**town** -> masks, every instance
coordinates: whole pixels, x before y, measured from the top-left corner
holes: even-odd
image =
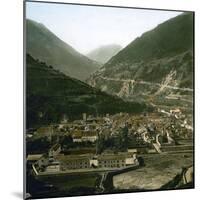
[[[143,113],[139,115],[120,113],[114,115],[96,116],[88,115],[85,113],[82,114],[82,119],[71,121],[64,115],[63,120],[58,124],[53,124],[35,129],[29,129],[27,132],[27,163],[35,175],[47,175],[65,173],[71,173],[112,171],[130,169],[144,164],[143,154],[163,154],[177,152],[193,152],[193,131],[191,122],[189,117],[178,108],[169,110],[168,112],[161,109],[153,113]]]

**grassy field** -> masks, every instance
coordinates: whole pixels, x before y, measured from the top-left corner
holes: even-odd
[[[177,174],[181,172],[182,168],[182,167],[186,167],[192,165],[193,163],[193,157],[192,153],[183,153],[185,154],[179,153],[181,154],[163,154],[145,155],[143,156],[145,164],[145,166],[136,170],[117,175],[113,177],[113,184],[116,189],[138,189],[153,190],[158,189],[165,184],[172,180]]]
[[[74,188],[84,187],[95,188],[97,184],[98,184],[100,179],[100,175],[96,174],[92,173],[94,174],[90,174],[72,175],[66,175],[48,176],[44,176],[39,178],[39,180],[46,183],[47,184],[51,184],[60,189],[64,191],[67,191],[73,188]]]

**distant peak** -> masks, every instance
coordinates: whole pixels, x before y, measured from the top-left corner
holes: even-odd
[[[119,52],[122,48],[123,47],[117,44],[107,44],[109,45],[104,45],[100,46],[97,48],[91,51],[87,54],[88,57],[96,61],[101,63],[105,63],[111,58]]]

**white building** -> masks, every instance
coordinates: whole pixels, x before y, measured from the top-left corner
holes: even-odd
[[[53,172],[51,173],[55,172],[59,172],[61,170],[60,166],[60,162],[56,161],[55,161],[51,163],[46,167],[46,172],[51,172],[49,173]]]

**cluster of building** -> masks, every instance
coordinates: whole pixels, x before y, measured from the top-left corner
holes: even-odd
[[[108,113],[106,116],[100,117],[87,116],[85,112],[81,120],[68,121],[66,118],[59,124],[39,128],[33,133],[36,135],[40,135],[49,137],[51,141],[52,136],[66,135],[70,135],[74,143],[80,143],[85,142],[96,143],[101,136],[103,135],[105,139],[118,137],[120,131],[125,127],[127,131],[127,137],[135,142],[133,146],[128,148],[126,152],[122,153],[123,152],[116,153],[112,152],[108,153],[103,152],[99,155],[90,153],[75,155],[63,155],[61,146],[58,142],[52,146],[48,153],[40,155],[28,155],[27,160],[28,162],[33,164],[33,168],[35,172],[44,172],[48,173],[65,171],[69,170],[92,169],[98,169],[121,168],[133,165],[138,164],[136,156],[138,149],[137,147],[143,144],[147,144],[148,146],[146,153],[162,153],[162,147],[168,145],[174,146],[176,142],[176,137],[185,137],[181,131],[183,131],[192,138],[192,126],[188,124],[186,117],[182,113],[180,109],[173,109],[168,112],[160,109],[159,112],[155,113],[139,115],[134,116],[126,113],[120,113],[110,116]]]
[[[132,166],[136,166],[140,164],[139,163],[137,157],[135,153],[127,153],[129,152],[122,153],[112,154],[114,153],[97,155],[91,154],[69,155],[65,155],[61,153],[61,146],[58,144],[54,144],[50,149],[48,153],[48,154],[33,155],[29,155],[27,158],[27,162],[32,165],[33,171],[34,171],[36,175],[41,174],[55,173],[64,172],[70,172],[70,170],[91,170],[89,169],[96,170],[108,170],[115,169],[115,170],[124,168]]]
[[[193,129],[191,124],[189,124],[187,119],[185,115],[178,109],[172,109],[168,111],[159,108],[158,113],[148,114],[151,116],[145,116],[141,115],[135,116],[125,113],[121,113],[110,116],[108,113],[106,116],[100,117],[87,116],[86,113],[83,113],[83,118],[80,120],[75,120],[70,122],[65,118],[58,124],[39,128],[33,133],[36,135],[46,136],[50,138],[54,135],[70,135],[75,143],[88,142],[95,143],[99,136],[104,135],[105,138],[118,136],[121,128],[127,126],[128,130],[128,134],[131,138],[133,136],[140,140],[144,143],[150,143],[155,142],[157,135],[163,136],[169,139],[169,143],[173,141],[169,138],[174,134],[174,129],[175,129],[184,136],[181,132],[184,128],[186,133],[192,136]],[[175,127],[174,123],[179,125]],[[164,116],[159,116],[159,113],[163,115]],[[26,134],[30,137],[32,135]]]

